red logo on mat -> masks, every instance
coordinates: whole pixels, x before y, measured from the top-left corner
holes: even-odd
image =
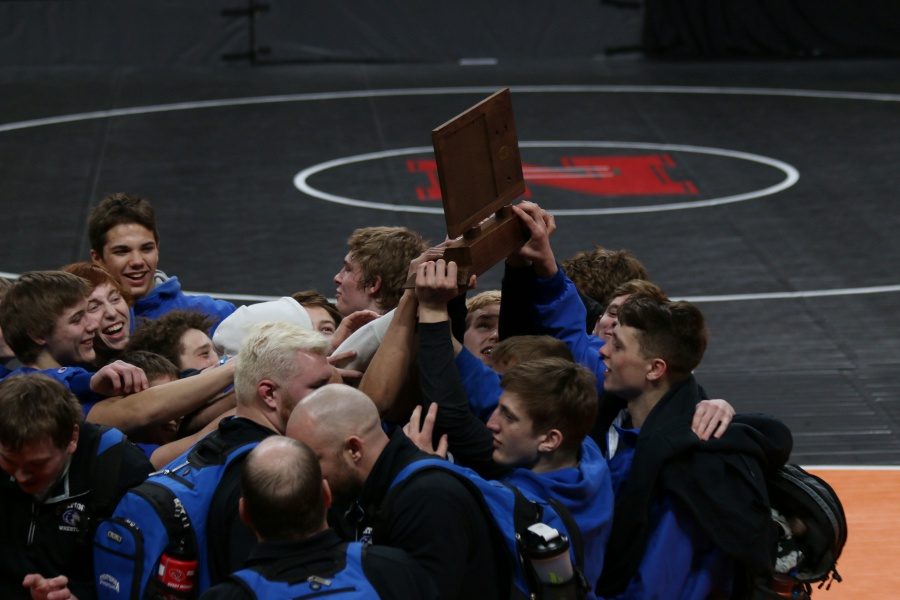
[[[601,156],[566,156],[560,158],[560,166],[540,166],[523,163],[523,174],[528,185],[553,187],[591,196],[629,196],[694,195],[698,193],[696,185],[690,180],[673,180],[667,170],[676,166],[669,154]],[[407,161],[407,172],[424,174],[428,180],[428,186],[417,186],[416,191],[419,201],[439,201],[441,197],[436,164],[434,159],[411,159]]]

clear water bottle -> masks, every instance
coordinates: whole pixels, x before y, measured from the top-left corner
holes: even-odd
[[[543,584],[560,585],[571,581],[574,575],[574,571],[569,552],[569,539],[554,528],[542,523],[538,523],[527,527],[525,541],[525,552],[538,578]]]

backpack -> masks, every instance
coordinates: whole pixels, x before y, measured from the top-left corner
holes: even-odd
[[[230,465],[247,454],[259,443],[258,439],[228,445],[215,434],[205,438],[162,470],[151,474],[146,481],[124,495],[109,518],[99,524],[94,537],[94,564],[97,599],[110,600],[153,598],[160,592],[155,576],[162,555],[171,542],[180,540],[194,552],[198,566],[193,593],[198,594],[211,586],[206,529],[208,512],[220,480]]]
[[[111,513],[115,506],[118,499],[117,491],[118,477],[122,462],[124,445],[130,443],[120,430],[107,426],[95,426],[98,432],[95,441],[95,446],[92,452],[95,458],[91,466],[91,478],[93,494],[92,503],[92,515],[107,515]],[[82,424],[83,430],[86,425]]]
[[[278,598],[301,598],[306,599],[326,596],[347,599],[365,599],[378,597],[378,593],[367,579],[363,570],[362,561],[366,546],[355,542],[340,546],[340,555],[334,555],[331,567],[323,571],[312,573],[307,565],[297,563],[289,558],[271,565],[243,569],[233,574],[231,578],[236,581],[255,598],[261,599]],[[322,557],[316,556],[313,562],[320,563]]]
[[[819,588],[841,580],[836,564],[847,538],[847,522],[841,502],[833,488],[821,478],[793,464],[786,464],[767,478],[767,484],[773,520],[779,533],[775,558],[775,576],[770,580],[756,584],[754,599],[777,598],[809,599],[812,593],[812,583],[819,582]]]
[[[498,543],[505,551],[505,558],[512,567],[512,594],[513,598],[552,599],[583,599],[591,589],[583,575],[584,551],[580,530],[566,507],[554,500],[547,500],[526,496],[517,487],[495,480],[486,480],[471,469],[454,464],[442,459],[429,458],[410,463],[399,472],[391,483],[383,505],[387,507],[404,482],[426,469],[438,469],[451,473],[466,486],[481,506],[496,535]],[[546,524],[569,538],[569,555],[575,576],[567,583],[553,585],[541,583],[525,553],[524,543],[530,527],[540,523]]]

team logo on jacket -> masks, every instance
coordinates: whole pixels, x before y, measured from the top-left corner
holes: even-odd
[[[61,508],[60,520],[58,526],[60,531],[71,532],[79,532],[82,524],[85,522],[85,512],[86,508],[84,504],[79,502],[71,502]]]
[[[371,545],[373,541],[373,527],[368,526],[363,529],[362,534],[358,536],[358,541],[363,544]]]

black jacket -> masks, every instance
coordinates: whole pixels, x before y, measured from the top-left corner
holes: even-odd
[[[630,473],[616,500],[613,529],[608,545],[607,558],[597,589],[601,595],[613,595],[623,589],[637,571],[649,536],[650,510],[653,500],[664,493],[689,512],[700,527],[721,550],[751,572],[764,573],[771,569],[774,532],[771,526],[765,476],[785,463],[791,451],[792,440],[789,430],[777,420],[760,415],[738,415],[721,439],[702,442],[690,429],[695,407],[703,394],[692,375],[688,380],[670,390],[650,413],[641,429]]]
[[[30,594],[20,584],[27,573],[38,573],[45,577],[68,576],[70,590],[81,600],[95,598],[92,547],[93,533],[99,520],[109,517],[119,498],[129,489],[141,483],[153,469],[145,454],[116,430],[84,422],[80,427],[78,445],[71,459],[67,475],[50,490],[47,501],[38,502],[31,496],[23,493],[12,478],[0,472],[0,558],[0,599],[30,598]]]
[[[209,567],[211,580],[214,584],[225,579],[228,575],[240,568],[257,543],[255,535],[240,519],[238,513],[238,506],[240,495],[240,474],[246,455],[231,463],[220,480],[211,503],[207,522]],[[221,421],[218,429],[208,437],[214,436],[224,443],[227,448],[235,448],[252,441],[259,442],[277,432],[244,418],[234,417]]]
[[[441,599],[501,598],[509,591],[509,577],[496,557],[501,555],[492,543],[493,537],[487,517],[470,491],[451,473],[429,469],[409,479],[389,493],[390,485],[401,469],[411,462],[429,457],[419,449],[398,429],[377,460],[363,487],[356,511],[350,511],[357,540],[371,539],[372,543],[403,549],[424,568],[436,583]]]
[[[329,529],[302,541],[278,542],[261,542],[251,553],[244,567],[255,571],[272,581],[293,583],[306,580],[311,576],[329,578],[344,567],[346,542],[342,541],[334,531]],[[363,571],[366,578],[381,598],[389,599],[430,600],[438,598],[436,587],[425,571],[404,552],[395,548],[372,546],[365,548],[362,558]],[[208,590],[201,596],[202,600],[255,600],[256,596],[250,593],[242,582],[232,578]]]

